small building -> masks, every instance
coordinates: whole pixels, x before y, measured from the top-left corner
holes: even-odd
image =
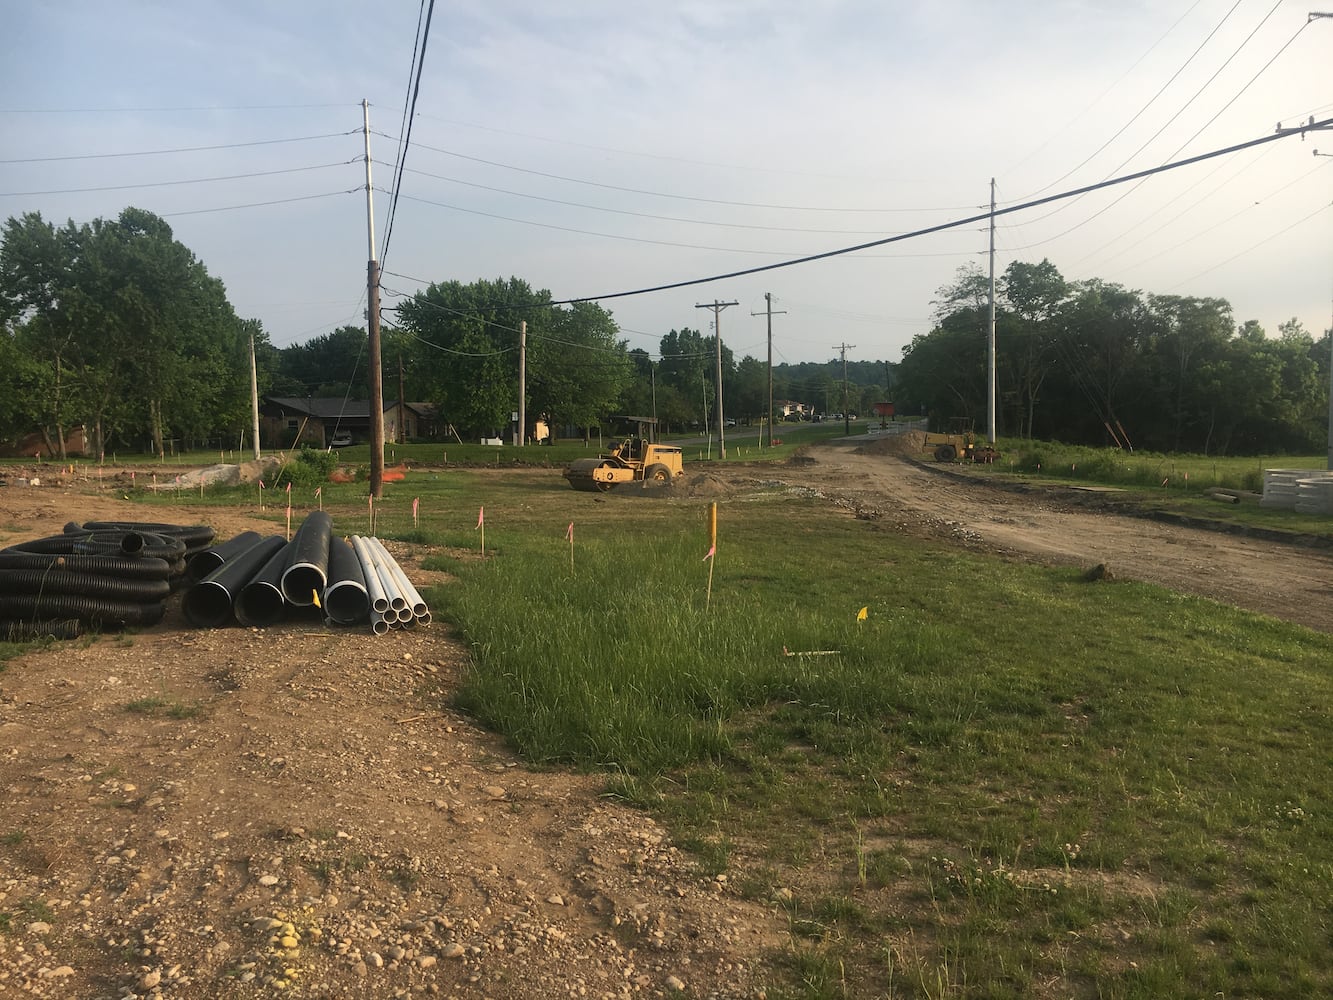
[[[303,445],[318,448],[327,448],[335,434],[350,434],[354,443],[366,443],[371,439],[369,401],[334,397],[295,397],[265,396],[260,407],[260,436],[264,447],[287,448]],[[435,407],[431,403],[391,400],[384,404],[384,435],[387,443],[434,438],[436,426]]]

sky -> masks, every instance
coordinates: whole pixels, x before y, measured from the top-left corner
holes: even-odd
[[[774,361],[899,360],[912,338],[929,332],[940,294],[968,268],[988,269],[990,185],[997,200],[994,270],[1049,259],[1068,281],[1096,279],[1152,294],[1226,298],[1238,324],[1256,319],[1271,337],[1293,317],[1318,338],[1333,320],[1333,154],[1333,130],[1299,134],[1029,209],[1006,209],[1333,117],[1333,18],[1310,18],[1315,0],[629,0],[459,0],[436,3],[425,33],[421,3],[287,0],[42,0],[8,7],[0,57],[0,219],[37,211],[50,223],[113,218],[130,205],[158,213],[224,286],[239,316],[258,320],[278,347],[364,323],[368,238],[362,101],[368,101],[376,256],[383,263],[383,311],[432,282],[518,277],[560,301],[593,297],[612,313],[630,347],[655,352],[670,329],[710,330],[715,316],[734,355],[766,359],[770,321]],[[411,117],[414,52],[422,66]]]

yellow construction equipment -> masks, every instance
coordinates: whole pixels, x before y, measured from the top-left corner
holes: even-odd
[[[941,462],[961,461],[966,462],[991,463],[1000,457],[1000,453],[987,442],[978,440],[973,429],[973,422],[965,418],[954,418],[950,432],[926,432],[923,446],[925,450],[932,451],[935,459]]]
[[[620,484],[638,482],[647,485],[668,486],[684,475],[682,451],[679,447],[655,443],[656,419],[647,417],[627,417],[618,419],[636,424],[638,429],[624,437],[609,453],[593,458],[575,460],[562,473],[572,488],[582,491],[605,492]]]

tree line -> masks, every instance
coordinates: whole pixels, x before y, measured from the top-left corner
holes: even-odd
[[[157,215],[129,207],[114,219],[54,226],[35,212],[6,220],[0,246],[0,440],[41,434],[47,454],[63,456],[66,433],[81,425],[90,453],[244,446],[250,427],[249,349],[254,343],[261,395],[366,398],[366,330],[351,325],[285,348],[276,348],[258,320],[238,317],[222,285]],[[1010,265],[997,285],[996,324],[999,432],[1008,435],[1174,451],[1295,453],[1323,447],[1328,396],[1329,336],[1317,342],[1293,319],[1271,339],[1253,320],[1236,327],[1226,301],[1145,294],[1095,280],[1069,283],[1045,260]],[[655,415],[665,432],[703,430],[716,424],[717,340],[688,326],[662,334],[656,352],[628,346],[610,312],[595,304],[556,305],[549,293],[512,278],[438,283],[383,308],[384,398],[433,403],[443,426],[470,437],[505,434],[518,407],[520,357],[525,371],[527,434],[539,418],[557,433],[584,433],[617,414]],[[973,266],[940,292],[933,329],[914,338],[898,364],[867,360],[775,365],[772,396],[817,413],[871,415],[875,402],[894,401],[898,414],[928,414],[939,427],[960,416],[985,425],[989,281]],[[721,352],[725,417],[745,423],[761,421],[769,410],[768,364],[749,355],[737,359],[724,342]]]
[[[1014,261],[997,281],[995,311],[997,432],[1004,435],[1169,452],[1272,454],[1324,451],[1328,430],[1330,332],[1317,340],[1294,319],[1281,324],[1273,338],[1253,319],[1237,325],[1226,299],[1150,294],[1094,279],[1069,283],[1048,259],[1036,264]],[[896,396],[909,411],[928,413],[942,427],[957,416],[986,426],[989,279],[974,265],[960,270],[954,282],[939,291],[933,329],[912,339],[897,370]]]

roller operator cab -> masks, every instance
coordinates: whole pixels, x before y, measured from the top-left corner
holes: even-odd
[[[575,460],[562,473],[573,489],[592,492],[606,492],[618,485],[637,482],[647,486],[669,486],[684,475],[682,449],[676,446],[658,444],[648,438],[657,423],[651,418],[628,418],[639,425],[639,433],[627,435],[609,453],[593,458]]]

